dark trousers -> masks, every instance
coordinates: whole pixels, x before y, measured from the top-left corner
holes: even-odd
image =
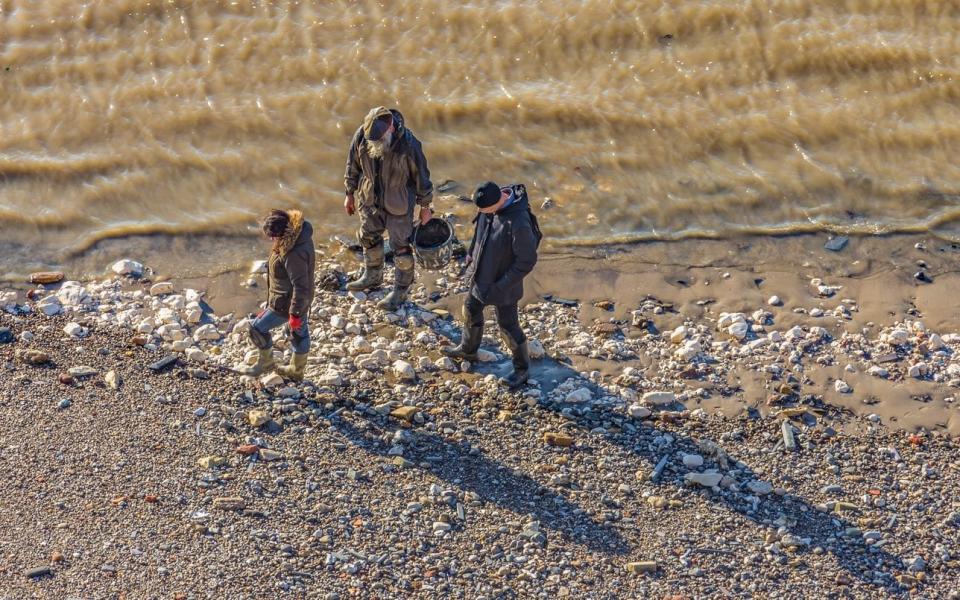
[[[526,341],[526,337],[519,323],[518,308],[517,302],[505,305],[495,306],[496,317],[501,334],[509,337],[508,343],[512,342],[511,346],[516,345],[518,346]],[[466,327],[474,327],[482,329],[484,322],[483,310],[486,305],[482,303],[471,294],[468,294],[463,306],[463,316]]]

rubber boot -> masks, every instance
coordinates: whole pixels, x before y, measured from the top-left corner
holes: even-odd
[[[441,348],[441,353],[452,358],[462,360],[477,361],[477,352],[481,344],[483,328],[482,327],[464,327],[461,342],[458,346]]]
[[[512,352],[514,370],[509,376],[502,378],[502,382],[511,390],[515,389],[526,383],[529,377],[529,368],[530,362],[528,345],[526,341],[519,344],[516,343],[508,333],[502,331],[502,336],[506,344]]]
[[[347,283],[345,287],[349,291],[365,291],[381,286],[383,281],[384,253],[384,244],[382,242],[374,246],[364,250],[364,268],[360,277],[356,280]]]
[[[379,308],[388,312],[393,312],[399,309],[407,299],[408,291],[414,280],[414,257],[409,252],[405,253],[395,253],[394,262],[396,268],[395,277],[395,282],[392,290],[377,305]]]
[[[254,377],[259,376],[274,369],[275,365],[272,352],[272,348],[260,349],[258,359],[254,365],[237,370],[242,375],[246,375]]]
[[[286,378],[296,381],[303,381],[304,373],[307,362],[308,353],[294,353],[289,364],[285,366],[278,367],[276,370],[277,373]]]

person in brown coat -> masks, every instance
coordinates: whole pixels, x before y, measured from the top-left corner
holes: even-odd
[[[269,331],[287,323],[293,340],[293,353],[290,364],[276,369],[279,374],[294,380],[302,380],[310,347],[309,331],[307,323],[311,304],[313,300],[316,257],[312,236],[313,230],[312,225],[304,219],[300,210],[274,210],[262,221],[262,232],[273,242],[268,265],[268,298],[267,307],[259,313],[250,326],[249,334],[252,342],[259,350],[259,356],[256,364],[242,371],[246,375],[257,376],[275,368],[272,352],[273,343]]]
[[[414,283],[414,257],[411,246],[414,206],[419,205],[419,221],[424,224],[430,220],[433,189],[427,164],[420,141],[405,126],[402,114],[394,109],[376,107],[369,112],[351,140],[346,164],[344,209],[350,215],[359,213],[361,226],[356,236],[363,250],[364,270],[360,277],[345,286],[352,291],[365,291],[382,285],[385,254],[383,232],[387,232],[394,252],[395,276],[393,288],[377,306],[393,312],[406,300],[408,288]]]

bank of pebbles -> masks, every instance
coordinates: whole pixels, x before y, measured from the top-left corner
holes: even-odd
[[[442,358],[439,349],[458,328],[446,312],[424,310],[428,292],[420,288],[404,310],[386,315],[362,294],[345,294],[339,264],[323,262],[311,318],[313,349],[305,383],[240,377],[229,370],[252,357],[242,318],[210,314],[199,291],[127,277],[4,296],[2,420],[4,594],[11,597],[335,598],[688,597],[956,597],[960,563],[957,441],[937,432],[896,432],[874,418],[861,421],[799,391],[805,365],[841,362],[886,378],[923,377],[954,384],[960,370],[953,360],[960,336],[928,332],[920,322],[892,323],[875,336],[831,336],[820,326],[777,331],[770,311],[729,315],[658,333],[651,321],[672,308],[651,297],[633,312],[631,321],[582,323],[576,303],[559,301],[529,305],[522,311],[543,380],[511,395],[496,381],[510,361],[488,335],[480,365],[458,365]],[[726,393],[727,374],[741,370],[762,370],[769,378],[771,416],[749,409],[732,419],[684,408],[694,398]],[[615,376],[572,370],[570,363],[623,361]],[[452,267],[430,300],[458,291]],[[831,317],[844,319],[857,303],[843,299]],[[128,260],[113,270],[141,274],[144,267]],[[289,344],[279,338],[276,358],[285,359]],[[638,368],[640,355],[654,361],[655,369]]]

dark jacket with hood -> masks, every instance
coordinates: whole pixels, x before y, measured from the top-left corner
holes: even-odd
[[[345,174],[345,188],[347,194],[354,194],[357,205],[361,208],[373,208],[384,209],[389,213],[397,216],[411,214],[415,203],[428,208],[432,200],[433,189],[427,164],[420,142],[409,129],[405,128],[402,114],[396,110],[377,107],[370,111],[353,137],[349,148]],[[375,159],[369,154],[367,137],[375,119],[389,114],[393,116],[395,128],[390,149],[381,159]]]
[[[528,199],[523,185],[510,186],[516,198],[511,204],[493,214],[479,213],[476,218],[474,235],[468,252],[469,262],[465,275],[472,295],[484,304],[501,306],[519,302],[523,295],[523,278],[531,272],[537,260],[537,248],[540,235],[531,218]]]
[[[314,296],[314,277],[316,257],[312,236],[313,232],[312,225],[303,219],[302,212],[291,209],[288,213],[290,220],[284,235],[276,241],[270,255],[268,267],[268,305],[273,311],[286,316],[293,315],[306,319]]]

